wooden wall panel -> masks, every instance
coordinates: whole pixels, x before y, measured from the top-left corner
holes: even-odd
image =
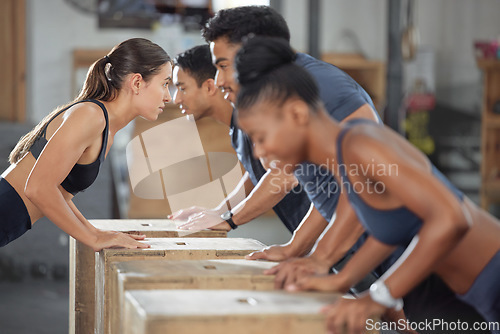
[[[26,98],[25,79],[25,70],[26,66],[25,55],[26,42],[25,33],[25,17],[26,15],[25,0],[2,0],[0,3],[0,62],[2,65],[2,79],[0,82],[0,120],[23,122],[25,119]]]

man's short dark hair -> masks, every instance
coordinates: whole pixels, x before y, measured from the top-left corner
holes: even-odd
[[[178,55],[174,60],[174,64],[179,67],[193,77],[196,81],[199,88],[207,79],[214,79],[216,74],[216,69],[212,62],[210,49],[209,45],[200,45],[192,48]]]
[[[270,7],[266,6],[242,6],[218,11],[214,17],[210,19],[202,30],[202,36],[209,43],[221,37],[227,37],[230,43],[235,44],[241,43],[243,37],[252,34],[260,36],[283,38],[290,42],[290,32],[287,24],[285,20],[280,14]]]

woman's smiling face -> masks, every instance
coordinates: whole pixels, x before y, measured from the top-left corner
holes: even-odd
[[[254,152],[254,156],[269,163],[275,162],[277,167],[291,173],[295,168],[295,166],[306,159],[306,135],[307,127],[302,118],[297,115],[297,108],[308,107],[297,99],[291,98],[280,105],[265,100],[256,103],[243,110],[238,110],[238,123],[241,129],[248,134],[253,143]]]

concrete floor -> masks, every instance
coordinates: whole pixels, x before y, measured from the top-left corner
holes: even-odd
[[[45,219],[35,224],[34,228],[24,236],[0,250],[0,334],[62,334],[68,332],[69,285],[68,280],[68,237],[53,224]],[[477,145],[472,144],[468,153],[461,150],[453,154],[453,149],[446,149],[446,153],[440,154],[436,159],[436,164],[446,170],[446,174],[477,203],[478,196],[479,175],[477,165],[470,160],[477,159]],[[90,189],[75,198],[75,203],[87,218],[111,218],[111,181],[109,163],[105,163],[97,181]],[[263,219],[230,233],[230,237],[251,237],[268,244],[287,242],[291,235],[274,219]],[[29,126],[7,123],[0,123],[0,168],[1,172],[8,166],[6,158],[20,136],[29,130]],[[478,118],[465,121],[470,132],[471,142],[477,141]],[[455,133],[450,133],[447,140],[453,144]],[[446,129],[453,128],[447,120]],[[500,212],[496,208],[496,216]],[[469,163],[464,163],[464,158]],[[460,137],[464,136],[462,131]]]
[[[29,278],[19,282],[0,282],[0,321],[2,334],[51,334],[68,333],[68,307],[69,285],[67,280],[61,281],[57,281],[46,279],[37,280]]]

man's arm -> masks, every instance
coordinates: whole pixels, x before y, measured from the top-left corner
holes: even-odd
[[[245,199],[253,190],[254,186],[249,176],[249,172],[245,172],[242,178],[234,190],[230,193],[227,196],[216,208],[221,214],[226,211],[233,208],[240,203],[245,200]]]
[[[343,258],[364,232],[363,226],[359,223],[358,219],[347,198],[346,194],[342,193],[339,198],[339,201],[337,207],[337,212],[341,213],[334,216],[326,231],[322,237],[317,243],[315,248],[310,256],[326,266],[331,267]]]
[[[327,225],[327,222],[312,203],[308,212],[300,224],[294,232],[292,238],[288,243],[281,245],[275,245],[265,248],[264,250],[255,252],[247,256],[246,259],[253,260],[263,259],[273,261],[282,261],[292,257],[301,257],[308,254]]]
[[[190,216],[202,213],[206,211],[216,211],[219,215],[231,208],[235,206],[243,200],[245,199],[248,194],[250,194],[253,188],[253,184],[249,176],[248,172],[246,172],[242,177],[233,191],[227,195],[225,199],[216,207],[212,209],[196,206],[191,207],[177,211],[167,217],[169,219],[188,220]]]
[[[333,217],[329,225],[319,239],[312,253],[308,256],[304,258],[292,259],[282,263],[265,272],[267,274],[275,275],[275,287],[279,289],[295,282],[302,277],[313,274],[327,274],[332,266],[344,257],[350,249],[363,233],[364,229],[359,223],[356,215],[347,200],[346,195],[341,194],[336,211],[343,213]]]
[[[269,211],[285,197],[298,183],[294,175],[275,168],[269,168],[268,170],[253,189],[249,196],[232,208],[233,215],[232,220],[237,225],[243,225]],[[219,210],[206,210],[194,215],[190,215],[186,224],[180,226],[180,228],[187,229],[202,229],[206,228],[219,229],[228,229],[229,225],[220,218],[220,214],[228,210]]]
[[[236,225],[242,225],[256,218],[272,209],[276,205],[296,186],[298,185],[298,181],[293,174],[289,174],[279,169],[268,168],[266,173],[252,191],[248,197],[233,208],[233,220]]]

